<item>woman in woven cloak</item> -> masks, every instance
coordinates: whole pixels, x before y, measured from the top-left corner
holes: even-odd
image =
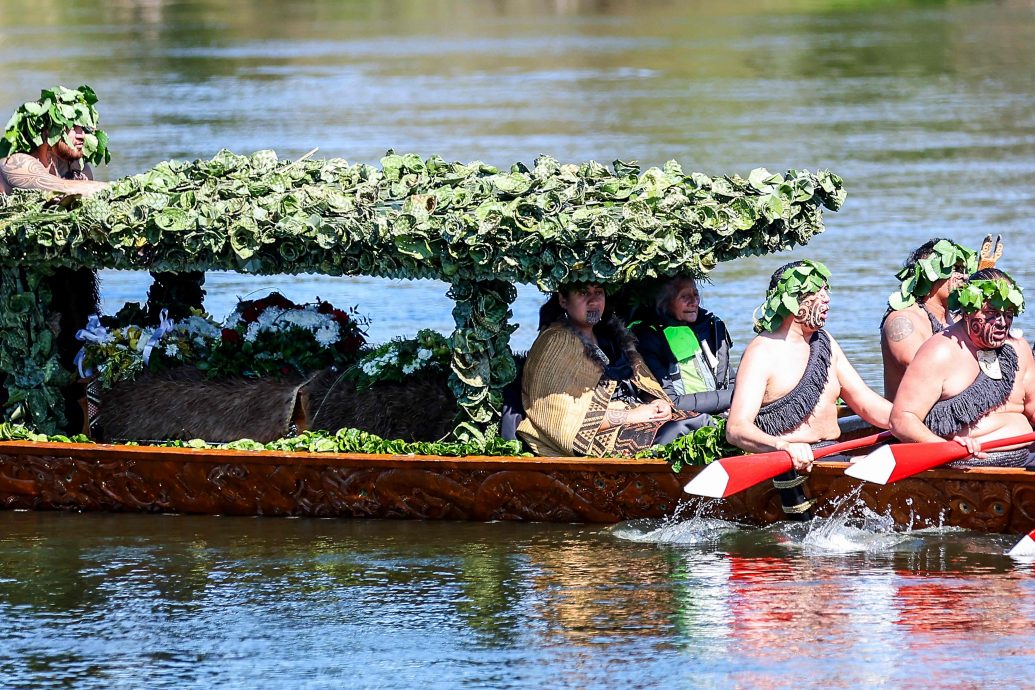
[[[530,351],[523,371],[522,396],[526,417],[518,427],[518,435],[538,455],[552,456],[630,454],[659,443],[666,443],[700,426],[694,423],[696,414],[674,409],[670,399],[637,352],[635,339],[617,318],[607,312],[605,290],[600,284],[563,285],[540,310],[540,332]]]

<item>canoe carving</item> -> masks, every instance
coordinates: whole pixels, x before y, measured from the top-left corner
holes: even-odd
[[[10,442],[0,444],[0,507],[11,509],[329,517],[614,523],[632,519],[705,514],[752,524],[769,524],[784,518],[778,493],[768,482],[722,501],[688,497],[681,488],[700,468],[673,474],[665,461],[606,458],[534,458],[395,456],[261,452]],[[943,525],[988,532],[1025,533],[1035,526],[1035,472],[1012,468],[936,469],[888,486],[862,483],[843,474],[844,463],[818,463],[804,488],[815,501],[817,514],[860,516],[864,509],[891,517],[897,525],[914,529]]]

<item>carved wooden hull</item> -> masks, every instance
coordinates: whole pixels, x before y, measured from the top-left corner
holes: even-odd
[[[606,523],[639,518],[657,518],[691,510],[760,525],[784,519],[778,494],[768,482],[727,500],[709,501],[688,497],[681,488],[699,470],[695,467],[674,475],[665,461],[590,458],[448,457],[260,452],[104,445],[0,442],[0,507],[11,509],[247,515],[477,520],[511,520]],[[1024,533],[1035,527],[1035,472],[1009,468],[938,469],[889,486],[868,485],[843,475],[844,463],[818,463],[804,489],[815,500],[818,515],[865,508],[891,516],[898,525],[915,528],[948,525],[989,532]]]

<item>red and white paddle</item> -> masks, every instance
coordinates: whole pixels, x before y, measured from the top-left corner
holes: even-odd
[[[1031,557],[1035,557],[1035,529],[1023,537],[1008,553],[1009,556],[1026,558]]]
[[[786,451],[775,451],[723,458],[712,462],[684,487],[684,491],[691,494],[715,498],[725,498],[793,469],[791,457]],[[891,438],[890,432],[886,431],[881,433],[842,442],[814,450],[812,455],[816,459],[851,450],[870,446]]]
[[[888,484],[914,475],[925,470],[967,457],[971,454],[965,447],[954,441],[906,443],[883,446],[855,462],[845,471],[846,475],[862,480],[880,484]],[[1029,444],[1035,441],[1035,432],[1017,436],[985,442],[980,447],[983,452],[1008,446]]]

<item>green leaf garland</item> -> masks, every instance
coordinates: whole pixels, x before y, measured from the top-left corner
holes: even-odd
[[[935,282],[947,279],[957,272],[968,275],[974,272],[977,266],[977,257],[975,252],[948,240],[943,239],[934,244],[930,255],[902,268],[895,276],[901,281],[899,291],[890,295],[888,301],[889,307],[894,310],[905,309],[929,294]]]
[[[986,304],[999,311],[1011,311],[1016,315],[1022,313],[1024,309],[1024,300],[1021,287],[1008,275],[1005,280],[1001,279],[977,280],[969,281],[952,292],[949,299],[949,309],[969,314],[980,311]]]
[[[818,292],[825,287],[829,287],[830,272],[823,263],[806,260],[799,265],[790,267],[782,273],[776,286],[767,292],[766,299],[761,306],[762,316],[755,321],[754,330],[758,333],[775,331],[786,317],[797,315],[801,298]]]
[[[94,105],[98,100],[93,90],[88,85],[82,85],[74,90],[59,86],[42,90],[38,100],[27,102],[18,108],[7,123],[0,145],[0,158],[16,153],[31,153],[44,143],[45,134],[47,143],[54,145],[64,137],[67,144],[74,145],[70,132],[76,125],[85,129],[83,151],[85,160],[93,164],[108,163],[110,159],[107,134],[97,128],[99,117]]]

